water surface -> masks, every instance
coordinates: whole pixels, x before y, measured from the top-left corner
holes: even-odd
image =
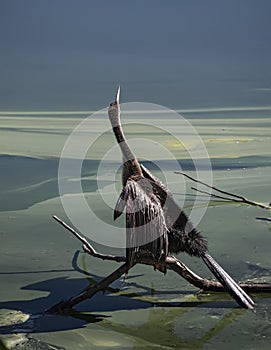
[[[68,222],[60,200],[58,190],[58,162],[64,143],[72,130],[84,116],[72,115],[0,115],[1,164],[0,183],[1,195],[0,212],[1,228],[0,263],[1,287],[0,292],[2,323],[1,331],[5,336],[19,332],[40,341],[67,349],[152,348],[184,348],[225,349],[230,347],[248,349],[269,347],[271,336],[270,295],[253,295],[257,307],[252,311],[240,309],[227,294],[207,294],[195,296],[196,289],[170,271],[165,276],[147,266],[136,266],[129,274],[125,282],[117,281],[113,287],[122,289],[118,292],[98,293],[94,298],[77,306],[76,311],[70,317],[41,315],[43,311],[58,301],[76,294],[90,283],[100,279],[117,267],[117,263],[101,261],[85,255],[82,251],[80,243],[50,218],[54,213]],[[210,155],[215,185],[226,190],[241,194],[253,200],[266,203],[270,202],[270,177],[271,171],[270,142],[271,128],[269,111],[255,112],[249,116],[226,112],[213,113],[211,118],[205,118],[204,111],[190,118],[191,122],[203,139]],[[255,207],[212,201],[198,227],[209,241],[210,251],[225,268],[238,280],[246,281],[250,280],[270,282],[270,212]],[[87,155],[82,172],[82,184],[88,203],[94,205],[100,218],[112,224],[112,210],[104,205],[97,190],[96,172],[104,150],[114,144],[113,135],[108,131]],[[194,175],[193,162],[188,158],[184,148],[167,135],[143,128],[139,125],[126,125],[126,130],[130,138],[142,135],[166,146],[189,174]],[[174,174],[174,166],[169,159],[160,159],[163,165],[164,176],[170,180],[168,185],[180,201],[184,199],[180,175]],[[116,181],[103,182],[103,190],[113,202],[115,195],[112,186],[120,189],[120,177],[116,170],[121,164],[117,154],[107,165],[116,175]],[[182,254],[178,257],[202,276],[212,277],[200,260]],[[195,184],[186,181],[185,206],[188,213],[191,209],[195,193],[189,188]],[[7,314],[14,323],[19,311],[32,317],[14,326],[6,325]],[[162,175],[150,161],[159,160],[159,155],[151,154],[145,157],[144,162],[158,175]],[[114,249],[93,243],[98,250],[115,254],[124,254],[123,249]],[[91,133],[96,134],[105,121],[94,119]],[[177,120],[167,120],[179,133]],[[201,206],[207,206],[207,197],[202,195]]]

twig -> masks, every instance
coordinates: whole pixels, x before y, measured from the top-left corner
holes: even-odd
[[[230,198],[226,197],[213,194],[203,190],[200,190],[194,187],[191,187],[191,189],[199,192],[200,193],[206,194],[211,196],[215,198],[231,201],[240,203],[241,202],[242,204],[243,200],[232,198]]]
[[[167,256],[164,262],[160,262],[156,265],[151,257],[147,256],[141,256],[139,261],[135,261],[134,265],[137,263],[154,266],[159,270],[165,270],[158,267],[165,267],[170,270],[172,270],[181,276],[191,284],[203,291],[226,292],[220,282],[213,281],[199,276],[191,270],[183,263],[173,256]],[[123,274],[127,272],[127,265],[125,263],[112,273],[99,282],[96,283],[88,287],[77,295],[67,300],[62,301],[48,309],[45,313],[61,313],[68,309],[70,309],[77,304],[91,297],[98,292],[106,290],[111,283],[122,276]],[[53,216],[53,218],[72,233],[77,238],[83,243],[84,250],[89,254],[100,259],[107,260],[113,260],[119,262],[126,258],[124,257],[102,254],[95,251],[91,244],[77,232],[56,216]],[[247,292],[271,292],[271,284],[265,283],[243,283],[239,285]]]
[[[72,228],[62,220],[55,215],[51,216],[59,223],[68,230],[78,239],[83,243],[83,249],[88,253],[91,255],[100,259],[107,260],[112,260],[118,262],[125,262],[126,260],[127,259],[123,256],[114,256],[114,255],[98,253],[88,241]]]
[[[182,172],[176,171],[175,174],[180,174],[197,183],[199,183],[205,186],[223,194],[234,197],[240,199],[238,200],[237,200],[233,198],[229,198],[215,195],[211,193],[200,190],[193,187],[192,188],[192,189],[202,193],[204,193],[214,197],[235,202],[243,203],[248,204],[254,206],[258,206],[258,207],[266,209],[271,210],[271,207],[254,201],[248,200],[246,197],[222,190],[216,187],[210,185],[200,180],[198,180],[187,174]]]

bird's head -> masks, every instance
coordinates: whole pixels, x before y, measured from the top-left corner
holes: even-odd
[[[120,123],[120,87],[119,85],[117,92],[115,101],[111,102],[109,107],[108,112],[109,118],[112,125],[112,127],[118,126]]]

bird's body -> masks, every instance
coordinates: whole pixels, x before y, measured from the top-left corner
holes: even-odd
[[[125,205],[126,209],[126,258],[129,267],[143,256],[148,256],[152,258],[154,265],[165,258],[168,253],[167,228],[162,207],[158,199],[154,194],[149,180],[143,177],[132,175],[127,181],[117,202],[115,210],[115,218],[122,214]]]
[[[150,172],[150,171],[140,164],[127,143],[121,126],[119,98],[120,90],[118,90],[117,96],[115,101],[111,103],[108,112],[114,133],[123,155],[123,172],[122,177],[123,185],[123,189],[117,202],[114,214],[114,219],[121,215],[126,206],[126,257],[128,269],[134,265],[144,254],[152,257],[155,266],[166,258],[168,252],[174,253],[185,252],[193,256],[201,257],[210,270],[241,306],[248,308],[253,308],[254,302],[209,254],[206,241],[201,234],[192,224],[185,213],[175,201],[172,194],[165,185]],[[161,271],[166,272],[165,268]]]
[[[119,91],[118,92],[116,100],[110,104],[109,111],[109,116],[115,136],[122,152],[123,159],[122,178],[123,189],[116,205],[114,215],[114,219],[121,215],[126,207],[126,257],[128,269],[143,255],[147,255],[153,258],[154,263],[164,259],[168,252],[168,244],[167,229],[161,205],[159,200],[154,193],[150,180],[144,177],[142,169],[138,161],[126,141],[122,128],[120,120]]]

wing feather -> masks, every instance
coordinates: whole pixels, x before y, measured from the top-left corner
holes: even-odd
[[[119,216],[126,206],[126,258],[129,265],[138,259],[142,255],[147,255],[153,257],[154,263],[159,261],[163,256],[167,255],[167,229],[165,220],[163,210],[159,201],[152,191],[149,180],[141,178],[139,182],[132,178],[130,178],[125,185],[117,202],[114,217]]]

